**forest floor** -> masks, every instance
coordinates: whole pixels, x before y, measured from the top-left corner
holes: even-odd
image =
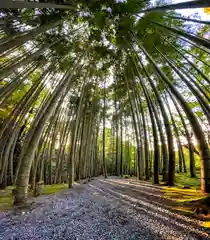
[[[124,179],[115,177],[111,177],[104,179],[100,177],[84,184],[80,184],[76,183],[74,189],[65,190],[52,195],[38,197],[27,210],[19,210],[0,213],[0,239],[9,240],[15,239],[17,240],[54,239],[59,240],[63,239],[78,240],[86,240],[91,239],[96,240],[117,239],[115,240],[148,239],[156,239],[158,240],[167,239],[171,240],[176,239],[210,239],[210,230],[201,226],[202,222],[200,220],[187,217],[173,211],[171,202],[177,201],[176,197],[172,198],[168,195],[176,196],[175,188],[171,188],[173,192],[167,191],[161,186],[156,186],[146,182],[138,182],[134,179]],[[191,189],[182,189],[186,191]]]

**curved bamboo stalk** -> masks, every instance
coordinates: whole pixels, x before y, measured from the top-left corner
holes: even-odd
[[[203,24],[210,25],[210,21],[206,21],[195,19],[187,18],[178,16],[166,15],[163,17],[169,18],[182,20],[192,22]]]
[[[202,46],[198,46],[200,45],[195,43],[191,40],[189,40],[182,37],[178,36],[181,40],[191,45],[197,49],[198,49],[208,54],[210,54],[210,51],[201,47]],[[169,32],[170,35],[174,37],[176,37],[172,34],[174,33]]]
[[[206,8],[210,7],[210,2],[207,0],[208,1],[198,0],[192,0],[194,1],[189,1],[177,3],[164,5],[160,6],[158,6],[146,9],[139,12],[139,13],[143,13],[159,11],[176,10],[181,9],[185,9],[202,8]]]
[[[152,125],[153,136],[154,144],[154,162],[153,166],[154,176],[154,184],[159,184],[159,164],[160,158],[159,145],[157,129],[155,121],[154,112],[151,107],[151,102],[148,97],[148,105],[150,116],[151,121]]]
[[[11,150],[12,145],[16,136],[18,133],[22,123],[24,121],[26,114],[31,107],[32,103],[36,102],[35,101],[38,97],[43,89],[44,86],[40,86],[40,87],[36,89],[36,91],[33,96],[31,94],[33,94],[33,91],[32,91],[27,100],[23,106],[20,113],[17,117],[18,117],[18,120],[16,124],[15,122],[16,118],[14,119],[10,119],[8,120],[9,124],[7,127],[7,132],[1,141],[2,143],[3,141],[1,155],[1,160],[3,167],[7,164],[9,156],[9,153]],[[3,172],[1,172],[0,177],[0,181],[2,181],[2,177]]]
[[[143,144],[141,140],[140,141],[142,147],[141,148],[141,156],[142,162],[141,160],[142,168],[143,170],[144,168],[144,162],[147,164],[145,164],[146,166],[145,171],[147,172],[146,174],[146,178],[149,178],[149,167],[148,163],[149,161],[148,156],[149,158],[148,145],[148,138],[147,134],[145,117],[141,99],[139,92],[139,89],[137,85],[134,80],[134,76],[133,69],[132,67],[131,70],[132,75],[133,75],[131,88],[134,94],[135,94],[135,98],[137,102],[137,111],[141,113],[141,117],[142,121],[140,121],[139,122],[139,132],[141,132],[140,126],[143,130],[144,138],[144,151],[143,150]],[[137,118],[140,120],[140,116]],[[144,153],[144,157],[143,155],[143,151]],[[144,175],[144,172],[143,173]]]
[[[146,99],[149,111],[151,123],[152,123],[152,127],[154,142],[154,162],[153,166],[154,176],[154,182],[155,184],[159,184],[159,168],[160,154],[159,150],[158,137],[157,128],[155,122],[154,108],[153,107],[151,103],[151,99],[150,99],[147,91],[146,90],[141,78],[139,77],[140,82],[143,89],[144,94]],[[138,74],[139,72],[137,68]]]
[[[134,66],[135,66],[139,76],[140,83],[142,87],[143,91],[147,101],[148,102],[146,103],[151,105],[151,109],[154,113],[154,116],[156,120],[158,128],[160,135],[162,149],[163,163],[163,171],[162,169],[163,177],[163,181],[167,181],[168,177],[168,161],[169,163],[167,147],[165,138],[162,126],[160,121],[158,115],[156,108],[154,107],[150,98],[146,87],[144,82],[143,81],[142,77],[140,77],[139,68],[138,70],[137,64],[135,60],[136,60],[136,58],[132,61],[134,61]],[[140,63],[143,69],[143,67],[141,63],[141,61]],[[146,75],[147,77],[149,76],[147,75]]]
[[[63,9],[70,9],[75,10],[75,7],[68,5],[55,4],[51,3],[34,2],[18,1],[8,0],[5,2],[1,2],[0,4],[0,8],[4,8],[8,9],[8,8],[12,9],[16,9],[33,8],[46,8]]]
[[[185,131],[186,136],[188,143],[189,152],[190,158],[190,168],[191,178],[196,177],[195,163],[194,154],[194,150],[193,152],[194,147],[192,141],[192,137],[191,137],[186,124],[185,121],[185,120],[182,114],[176,101],[173,96],[170,92],[169,90],[168,92],[178,113],[180,118]]]
[[[150,22],[155,24],[156,25],[160,27],[176,34],[179,36],[183,36],[185,38],[189,39],[189,40],[194,42],[198,44],[207,48],[208,49],[210,49],[210,41],[208,40],[195,35],[191,34],[188,33],[172,27],[167,26],[158,22],[145,18],[146,19]]]
[[[14,180],[14,184],[15,182],[16,184],[17,178],[21,164],[21,162],[22,154],[21,156],[23,149],[23,145],[21,148],[21,153],[19,159],[18,164],[16,168]],[[46,95],[43,100],[43,102],[39,107],[37,111],[37,114],[41,108],[42,110],[43,104],[44,106],[49,96],[49,94],[46,94]],[[27,109],[23,110],[27,112]],[[24,142],[26,139],[26,138],[24,138]],[[27,137],[27,135],[25,136]],[[24,118],[24,115],[23,116]]]
[[[3,68],[0,72],[0,78],[3,78],[8,76],[14,71],[20,67],[23,67],[26,63],[28,66],[28,64],[34,60],[35,60],[40,56],[46,51],[46,46],[44,46],[42,47],[35,52],[31,54],[30,54],[24,58],[17,62],[17,61],[13,64],[12,64],[7,67]],[[50,47],[55,43],[51,44],[48,46]]]
[[[185,70],[181,68],[179,68],[181,72],[183,72],[195,86],[204,96],[208,102],[210,102],[210,98],[204,90],[205,89],[203,89],[205,85],[201,87],[196,81],[196,80],[193,79],[189,73]],[[209,90],[207,89],[206,89],[207,91]]]
[[[106,86],[106,76],[104,79],[103,97],[103,168],[104,178],[107,178],[107,172],[106,161],[106,157],[105,153],[106,154],[105,149],[106,145],[105,147],[106,141],[105,143],[106,137],[106,129],[105,125],[106,119],[106,88],[105,90]],[[122,161],[121,162],[120,174],[122,174]],[[121,159],[122,160],[122,156]]]
[[[26,104],[32,97],[34,100],[35,101],[43,89],[44,88],[44,84],[43,80],[48,76],[49,72],[49,71],[52,67],[52,65],[44,71],[40,77],[36,82],[30,89],[26,94],[21,100],[15,108],[10,114],[9,116],[4,122],[1,126],[0,133],[0,139],[7,128],[10,128],[16,119],[24,109],[28,105]]]
[[[62,80],[59,84],[49,100],[48,99],[48,103],[47,110],[43,108],[45,112],[42,115],[41,120],[39,117],[38,122],[38,123],[36,127],[36,130],[30,138],[30,142],[27,142],[27,150],[24,151],[24,155],[22,155],[21,161],[21,165],[19,171],[17,180],[16,185],[16,192],[14,202],[14,204],[23,204],[25,203],[27,198],[28,184],[30,171],[31,167],[34,157],[36,149],[42,133],[45,126],[45,123],[50,117],[53,113],[57,104],[59,103],[59,99],[63,99],[65,95],[62,96],[63,93],[67,94],[66,90],[65,92],[67,86],[71,83],[71,80],[73,76],[73,74],[70,75],[70,69],[68,69],[68,71],[64,75]],[[78,69],[79,65],[77,65],[76,69]],[[35,121],[37,120],[36,118]]]
[[[172,48],[176,50],[181,56],[183,58],[191,65],[189,66],[193,66],[191,67],[196,70],[203,78],[204,79],[210,84],[210,80],[198,67],[185,56],[184,56],[180,50],[178,49],[170,42],[165,38],[163,38],[171,47],[172,45]]]
[[[131,91],[135,94],[132,94],[132,100],[134,105],[135,113],[136,111],[137,126],[139,130],[138,132],[139,144],[138,154],[140,158],[140,165],[141,173],[144,177],[143,161],[144,163],[143,152],[143,143],[141,135],[142,135],[142,123],[141,119],[139,106],[134,89],[135,89],[135,87],[132,82],[130,86]],[[148,162],[145,162],[145,176],[146,180],[148,180],[150,179],[149,166]],[[139,177],[141,177],[140,175]],[[139,180],[141,180],[140,178]]]
[[[154,46],[155,48],[167,62],[178,75],[180,78],[188,87],[194,94],[195,96],[201,104],[201,106],[204,111],[207,115],[207,117],[210,123],[210,108],[208,104],[205,100],[201,95],[199,91],[197,91],[197,90],[186,78],[176,66],[164,55]]]
[[[142,163],[141,165],[142,158],[141,160],[141,145],[139,137],[139,128],[137,126],[137,122],[138,120],[135,114],[136,111],[135,110],[132,96],[131,95],[129,90],[128,93],[128,94],[131,110],[133,122],[135,133],[136,140],[137,146],[137,162],[136,166],[139,180],[143,179],[143,169],[141,167]],[[146,179],[149,179],[149,169],[148,162],[145,163],[146,172],[145,170],[146,175]],[[128,83],[128,81],[125,73],[124,77],[127,88],[130,89]]]
[[[210,192],[210,178],[209,174],[210,170],[210,155],[209,151],[208,144],[206,141],[204,134],[200,125],[196,117],[182,96],[174,86],[171,82],[157,65],[153,59],[150,55],[144,48],[141,44],[138,43],[138,45],[153,66],[157,73],[161,78],[163,82],[167,84],[167,85],[170,89],[172,93],[176,98],[179,102],[187,116],[190,122],[198,142],[199,142],[201,154],[201,172],[202,186],[202,190],[206,192]]]
[[[168,143],[169,162],[168,180],[168,184],[173,186],[174,185],[175,163],[175,154],[173,142],[173,137],[170,125],[169,119],[164,106],[161,98],[157,90],[155,85],[149,75],[141,60],[137,54],[138,59],[149,82],[154,92],[159,105],[161,109],[161,111],[164,121],[164,123],[166,131]],[[140,45],[139,47],[141,48]]]
[[[34,38],[38,35],[42,33],[63,23],[64,20],[68,18],[66,17],[67,18],[57,20],[57,21],[50,23],[44,25],[30,31],[24,35],[18,36],[16,38],[12,39],[4,44],[1,44],[0,47],[0,54],[1,54],[10,49],[21,45]]]
[[[184,163],[184,156],[182,148],[182,146],[179,133],[177,128],[176,123],[171,110],[168,100],[166,96],[166,94],[164,94],[164,96],[165,102],[169,112],[171,119],[174,130],[175,136],[176,136],[176,140],[178,148],[179,156],[179,172],[182,172],[182,160]]]
[[[115,175],[117,176],[119,175],[118,168],[118,127],[119,127],[118,123],[118,119],[117,116],[115,121],[116,131],[116,147],[115,162]],[[116,117],[118,113],[117,102],[117,94],[116,89],[115,87],[115,92],[114,103],[115,107],[114,105],[115,111],[115,112]]]
[[[69,153],[68,166],[68,177],[69,175],[68,182],[69,188],[71,188],[73,186],[74,182],[74,178],[75,166],[74,168],[75,154],[76,143],[78,136],[78,132],[80,121],[81,116],[81,112],[84,101],[84,97],[86,89],[86,83],[83,83],[81,91],[80,99],[79,104],[77,111],[74,127],[73,126],[74,130],[72,135],[71,148]]]
[[[38,63],[34,63],[30,66],[24,70],[13,79],[10,80],[12,81],[8,83],[2,87],[1,86],[0,99],[0,106],[3,105],[5,100],[11,95],[14,90],[18,88],[21,84],[22,83],[27,79],[30,74],[34,72],[36,68],[41,67],[41,63],[39,61]]]
[[[86,126],[86,114],[84,117],[83,115],[81,127],[80,143],[79,155],[78,170],[76,173],[77,180],[80,180],[81,179],[82,165],[82,159],[83,161],[82,157],[83,155],[82,152],[83,154],[83,149],[85,141],[84,136],[85,138],[85,129],[87,129]],[[84,109],[86,109],[86,105],[87,101],[85,101],[85,104]]]

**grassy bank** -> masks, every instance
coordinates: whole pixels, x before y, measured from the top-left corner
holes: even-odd
[[[6,211],[11,209],[13,204],[13,200],[14,196],[13,197],[12,190],[15,188],[10,186],[3,190],[0,190],[0,211]],[[68,188],[68,185],[66,184],[55,184],[53,185],[45,185],[42,191],[42,194],[40,195],[47,195],[54,194],[60,191]],[[29,199],[32,198],[33,198],[33,192],[31,191],[29,191],[29,195],[28,193]]]

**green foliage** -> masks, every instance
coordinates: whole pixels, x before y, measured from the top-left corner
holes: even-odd
[[[200,175],[200,171],[197,171],[196,176],[197,174],[196,178],[192,178],[190,177],[190,173],[176,173],[175,178],[175,186],[182,188],[185,187],[189,187],[195,189],[200,189],[201,183]]]

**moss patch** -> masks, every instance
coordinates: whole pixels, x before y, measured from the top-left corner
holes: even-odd
[[[125,179],[131,178],[130,177],[130,175],[122,175],[121,177]]]
[[[42,195],[55,194],[55,193],[68,188],[68,185],[66,184],[56,184],[52,185],[45,185],[43,191],[42,190]]]
[[[12,196],[8,196],[2,197],[0,195],[0,211],[4,211],[9,210],[12,208],[13,198]]]
[[[187,187],[195,189],[200,189],[201,183],[200,175],[200,171],[199,170],[196,174],[196,178],[192,178],[190,177],[190,173],[176,173],[175,178],[175,184],[176,186],[181,188],[186,187]]]
[[[185,189],[177,187],[163,187],[163,196],[164,198],[172,201],[171,207],[172,211],[179,212],[177,213],[182,214],[186,216],[196,218],[203,221],[209,221],[210,219],[210,195],[204,193],[200,190],[194,189]]]
[[[207,222],[204,222],[200,225],[203,227],[210,228],[210,221],[205,221]]]
[[[177,187],[163,187],[164,191],[164,198],[167,198],[179,203],[185,202],[189,202],[202,199],[206,197],[208,195],[204,194],[201,190],[193,189],[185,189]]]
[[[12,194],[12,190],[15,188],[12,186],[10,186],[3,190],[0,190],[0,209],[1,213],[3,211],[11,210],[13,205],[13,200],[14,196]],[[68,185],[66,184],[56,184],[54,185],[45,185],[43,191],[42,190],[42,195],[45,195],[54,194],[60,191],[68,188]],[[33,197],[33,195],[32,191],[29,191],[28,196],[30,200],[30,197]]]
[[[0,190],[0,211],[3,211],[10,210],[12,206],[13,200],[13,198],[12,191],[14,187],[8,187],[3,190]]]
[[[201,186],[200,171],[196,171],[196,178],[192,178],[190,177],[190,173],[176,173],[175,178],[175,186],[173,187],[162,186],[163,192],[163,197],[166,199],[171,201],[171,207],[172,211],[174,211],[180,214],[182,214],[186,216],[196,218],[200,220],[206,221],[210,220],[210,199],[209,195],[204,193],[200,190]],[[210,226],[208,224],[204,225],[207,227],[207,225]]]

